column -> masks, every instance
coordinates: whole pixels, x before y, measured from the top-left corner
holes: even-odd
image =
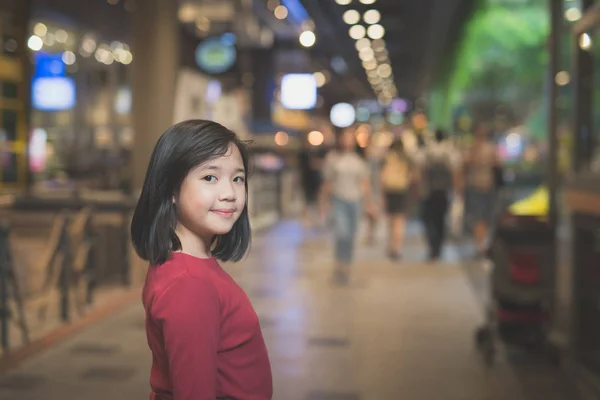
[[[132,65],[132,98],[133,126],[135,135],[132,158],[133,178],[132,184],[134,193],[138,193],[141,188],[151,152],[160,135],[173,123],[174,103],[177,74],[180,62],[180,28],[177,14],[178,2],[171,0],[144,0],[138,2],[138,8],[134,14],[133,23],[133,38],[132,47],[134,59]]]
[[[134,13],[132,49],[133,54],[132,71],[132,123],[135,137],[132,152],[132,188],[135,196],[141,189],[151,153],[160,135],[173,123],[176,81],[180,63],[180,30],[177,13],[177,2],[172,0],[145,0],[137,2],[137,9]],[[130,260],[126,280],[130,287],[137,288],[143,283],[147,265],[145,261],[141,260],[130,246]]]

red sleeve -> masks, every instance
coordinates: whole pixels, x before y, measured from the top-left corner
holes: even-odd
[[[161,326],[169,365],[169,371],[174,400],[214,400],[216,396],[217,364],[217,355],[219,339],[220,313],[219,300],[215,290],[210,281],[185,274],[180,277],[157,298],[153,306],[153,315]]]

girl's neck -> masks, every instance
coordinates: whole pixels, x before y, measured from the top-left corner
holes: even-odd
[[[191,255],[198,258],[211,258],[210,246],[213,237],[201,237],[180,224],[177,224],[176,233],[181,243],[181,252]]]

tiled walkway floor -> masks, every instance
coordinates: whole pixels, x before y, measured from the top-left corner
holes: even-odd
[[[255,240],[252,255],[243,263],[225,266],[249,294],[261,319],[273,366],[276,399],[287,400],[535,400],[577,400],[557,371],[529,358],[522,357],[509,362],[503,357],[493,369],[486,368],[473,346],[473,330],[482,320],[482,307],[452,247],[448,249],[445,262],[433,265],[422,262],[424,254],[418,232],[410,233],[403,263],[393,264],[385,259],[381,245],[371,248],[360,246],[353,283],[347,287],[337,287],[330,283],[331,267],[331,248],[326,235],[306,232],[295,221],[279,225]],[[145,340],[141,305],[135,304],[78,335],[27,361],[0,379],[0,400],[56,400],[60,399],[111,400],[146,399],[148,391],[147,381],[150,359]]]

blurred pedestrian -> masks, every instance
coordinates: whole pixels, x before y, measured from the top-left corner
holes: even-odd
[[[460,156],[458,152],[446,138],[446,133],[439,128],[435,133],[433,141],[427,143],[419,160],[421,173],[421,184],[424,195],[423,206],[423,220],[429,251],[429,260],[436,261],[441,255],[446,235],[446,219],[451,195],[459,193],[461,185]],[[460,201],[457,194],[454,201]]]
[[[401,139],[395,139],[385,156],[380,177],[381,186],[384,198],[386,212],[389,224],[388,246],[388,256],[393,260],[397,260],[401,259],[404,242],[406,225],[406,217],[405,217],[408,200],[409,191],[412,183],[416,177],[413,163],[404,150],[404,146]]]
[[[355,129],[351,127],[343,130],[338,138],[338,148],[327,155],[323,170],[324,182],[322,188],[321,204],[325,214],[331,209],[335,240],[335,258],[336,262],[334,275],[334,279],[341,283],[347,283],[350,277],[350,267],[353,260],[357,233],[363,206],[368,213],[372,210],[370,194],[369,169],[364,159],[357,153],[356,148]]]

